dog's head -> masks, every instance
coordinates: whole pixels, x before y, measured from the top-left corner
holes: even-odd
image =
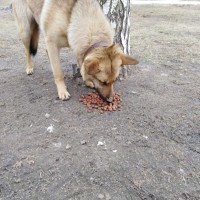
[[[120,70],[120,66],[125,65],[134,65],[138,64],[138,61],[132,57],[127,55],[123,53],[119,45],[113,44],[115,45],[113,45],[109,47],[102,47],[94,49],[91,53],[86,56],[83,62],[81,69],[81,74],[86,84],[87,85],[97,90],[102,98],[107,101],[110,102],[112,101],[113,89],[113,85],[119,75]]]

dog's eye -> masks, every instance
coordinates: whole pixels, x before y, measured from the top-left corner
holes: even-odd
[[[104,80],[103,85],[107,85],[107,82],[105,81]]]

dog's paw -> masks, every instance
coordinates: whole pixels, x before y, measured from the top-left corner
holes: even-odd
[[[67,90],[61,90],[63,91],[59,91],[58,94],[59,98],[64,101],[69,99],[71,95],[69,93]]]
[[[27,67],[26,70],[27,75],[32,75],[33,73],[33,68],[31,68]]]

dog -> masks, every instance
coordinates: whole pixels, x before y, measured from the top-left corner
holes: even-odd
[[[119,75],[121,65],[135,65],[139,62],[134,58],[128,55],[124,54],[122,50],[118,44],[114,44],[114,31],[112,30],[110,22],[104,14],[99,4],[96,0],[17,0],[13,0],[12,4],[14,16],[19,30],[20,37],[25,47],[26,59],[27,66],[26,69],[26,73],[30,76],[33,72],[33,67],[31,59],[31,55],[35,55],[37,51],[40,30],[43,33],[49,58],[57,88],[59,98],[63,100],[69,99],[70,95],[64,81],[64,76],[60,66],[59,55],[60,48],[69,47],[73,50],[80,68],[81,75],[86,85],[97,90],[102,98],[108,102],[112,102],[113,90],[113,85]]]

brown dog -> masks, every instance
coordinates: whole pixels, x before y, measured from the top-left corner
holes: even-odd
[[[71,47],[77,58],[80,68],[81,74],[86,85],[96,89],[105,100],[112,101],[113,85],[119,74],[121,64],[122,65],[134,65],[138,63],[134,58],[124,54],[118,45],[113,44],[113,32],[110,24],[105,16],[96,0],[18,0],[14,0],[12,5],[14,11],[14,15],[18,25],[20,36],[26,49],[27,66],[26,70],[27,74],[33,74],[33,68],[30,54],[35,55],[37,51],[39,32],[39,28],[41,29],[44,35],[46,45],[56,84],[59,98],[66,101],[70,96],[64,82],[64,76],[60,66],[59,55],[60,48],[65,47]]]

